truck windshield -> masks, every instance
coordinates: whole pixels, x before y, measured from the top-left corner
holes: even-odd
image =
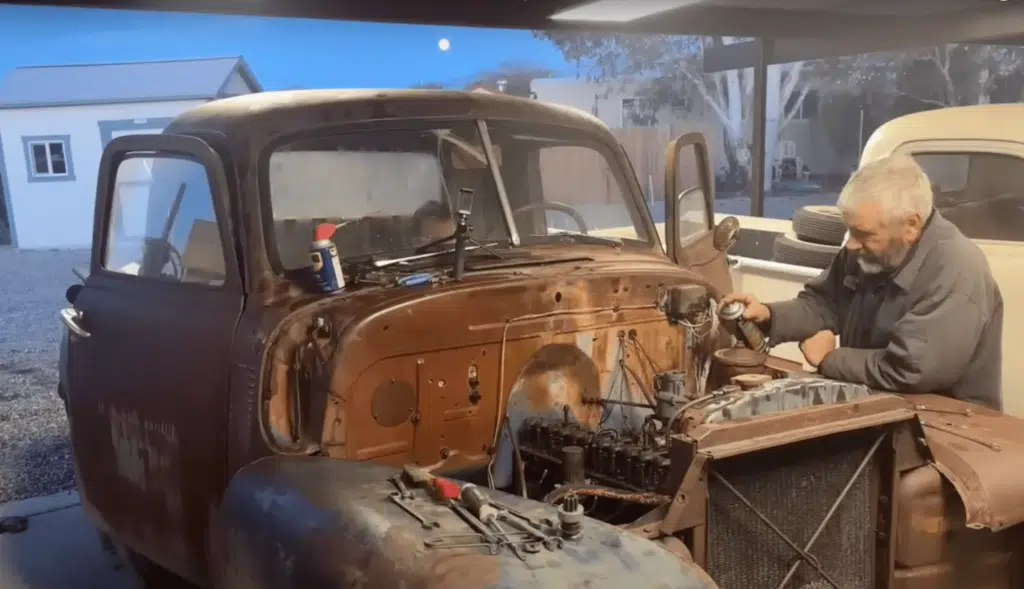
[[[497,166],[505,183],[513,225],[525,245],[555,240],[570,241],[573,235],[588,232],[631,242],[648,240],[639,212],[635,210],[623,170],[608,148],[561,129],[533,125],[494,123],[492,159],[487,157],[476,121],[459,122],[397,129],[376,129],[309,137],[282,145],[270,154],[267,178],[273,221],[273,239],[282,268],[292,270],[306,266],[314,227],[322,222],[338,225],[334,238],[340,257],[349,259],[373,255],[382,258],[396,257],[454,233],[456,211],[469,208],[474,240],[506,246],[512,238],[491,165]]]

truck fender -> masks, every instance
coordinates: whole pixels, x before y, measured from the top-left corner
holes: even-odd
[[[659,544],[600,521],[584,517],[582,538],[564,542],[563,547],[516,556],[506,547],[491,555],[475,538],[471,528],[448,507],[429,498],[424,490],[415,490],[410,505],[438,527],[427,529],[388,497],[396,488],[387,480],[401,471],[382,465],[317,457],[274,456],[260,459],[237,471],[228,485],[211,529],[211,572],[219,589],[307,589],[346,587],[405,587],[409,589],[622,589],[717,589],[693,563],[684,561]],[[555,507],[496,491],[482,489],[490,498],[539,521],[556,517]],[[457,547],[427,548],[427,539],[462,534]]]

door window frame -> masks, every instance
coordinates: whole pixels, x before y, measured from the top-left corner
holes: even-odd
[[[197,137],[174,134],[132,134],[114,138],[107,145],[101,158],[95,212],[90,277],[98,276],[127,283],[160,285],[164,288],[186,288],[215,291],[241,291],[242,287],[238,256],[234,246],[234,224],[229,215],[229,197],[231,193],[221,157],[210,145]],[[198,282],[172,281],[155,277],[133,275],[106,269],[105,263],[118,171],[124,160],[140,156],[145,157],[170,157],[195,161],[205,169],[224,258],[225,276],[221,285]]]
[[[697,174],[697,187],[703,191],[705,209],[706,231],[714,230],[714,182],[711,176],[710,154],[706,140],[701,132],[692,132],[681,135],[669,143],[666,153],[664,204],[665,208],[665,227],[664,234],[666,245],[665,252],[674,263],[680,263],[682,250],[687,244],[682,243],[679,203],[680,192],[692,187],[680,188],[678,174],[679,156],[688,147],[692,146]]]

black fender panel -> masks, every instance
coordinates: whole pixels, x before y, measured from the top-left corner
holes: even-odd
[[[259,460],[241,469],[231,480],[214,523],[211,552],[218,589],[317,589],[321,588],[498,589],[715,589],[701,572],[653,542],[596,520],[584,518],[582,538],[557,549],[524,555],[522,560],[506,548],[493,555],[484,547],[428,548],[424,541],[433,537],[473,533],[467,524],[444,505],[436,503],[420,490],[412,503],[416,511],[439,524],[429,531],[387,497],[395,488],[387,479],[400,471],[381,465],[324,458],[274,456]],[[538,520],[557,517],[553,507],[500,492],[484,490],[493,499]]]

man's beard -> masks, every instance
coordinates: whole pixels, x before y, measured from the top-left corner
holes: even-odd
[[[895,270],[903,263],[910,249],[910,245],[898,238],[894,238],[884,253],[877,255],[862,251],[857,254],[857,263],[863,273],[867,274],[878,274]]]

